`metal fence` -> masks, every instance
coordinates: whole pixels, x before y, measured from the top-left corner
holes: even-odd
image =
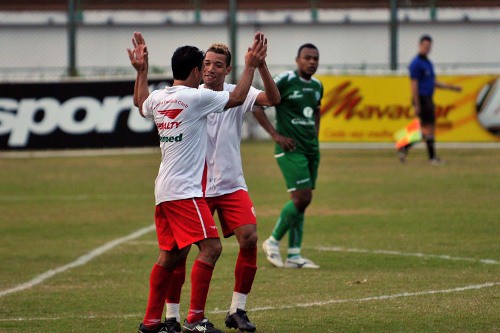
[[[201,10],[194,7],[198,1],[189,1],[194,9],[164,10],[91,10],[75,11],[75,16],[63,11],[44,11],[0,12],[0,41],[5,48],[0,54],[0,74],[3,80],[22,78],[36,79],[65,78],[69,76],[91,77],[120,77],[133,75],[125,49],[131,46],[130,41],[133,31],[140,30],[146,36],[150,51],[151,74],[170,76],[169,58],[177,46],[189,44],[205,49],[213,42],[223,42],[231,45],[235,61],[235,74],[240,70],[244,53],[255,31],[261,30],[265,32],[270,42],[267,62],[272,74],[293,68],[296,51],[303,42],[314,42],[320,50],[320,74],[355,73],[404,73],[408,63],[415,53],[419,36],[425,32],[433,35],[435,43],[431,57],[438,71],[449,73],[463,72],[500,73],[500,7],[477,8],[421,6],[412,6],[412,1],[398,1],[391,31],[391,7],[370,9],[362,8],[333,9],[312,7],[307,10],[274,10],[250,9],[238,10],[232,19],[230,11],[222,9]],[[86,0],[80,0],[80,6],[84,9]]]

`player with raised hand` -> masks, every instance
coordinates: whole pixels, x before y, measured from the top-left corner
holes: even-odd
[[[264,86],[264,91],[251,87],[246,99],[242,105],[232,108],[230,112],[212,114],[208,116],[207,173],[205,199],[213,215],[217,210],[224,237],[235,235],[239,245],[239,251],[234,273],[235,279],[232,300],[225,322],[227,327],[249,332],[255,331],[256,327],[249,319],[245,311],[247,297],[252,287],[257,268],[257,236],[255,211],[251,201],[243,174],[240,146],[244,114],[253,111],[255,105],[269,106],[278,104],[280,100],[280,95],[264,60],[258,67]],[[211,44],[206,52],[203,64],[203,79],[204,83],[199,87],[216,91],[231,91],[235,88],[234,84],[225,83],[226,76],[231,73],[231,52],[225,44]],[[178,286],[169,290],[166,301],[167,305],[166,324],[171,327],[171,332],[179,332],[174,328],[181,326],[175,322],[180,318],[179,307],[180,295],[185,273],[185,266],[179,265],[174,272],[174,276],[171,286]],[[263,40],[266,46],[268,41],[263,34],[257,34],[255,38]]]
[[[265,58],[267,49],[262,40],[256,38],[245,56],[245,66],[241,79],[232,92],[223,91],[219,92],[206,89],[198,89],[202,76],[203,53],[195,46],[185,46],[177,48],[172,57],[173,86],[149,93],[147,81],[148,59],[147,47],[141,33],[135,32],[133,41],[134,49],[128,51],[131,64],[138,71],[134,89],[134,103],[139,109],[141,115],[155,122],[158,130],[162,159],[155,183],[155,200],[156,204],[155,217],[156,229],[159,246],[159,255],[150,275],[150,288],[145,317],[139,327],[139,332],[145,333],[156,332],[167,332],[166,326],[161,320],[166,297],[175,268],[187,256],[191,244],[197,244],[199,252],[191,270],[191,297],[188,315],[183,324],[182,331],[189,332],[221,333],[203,314],[214,267],[222,249],[216,225],[204,199],[201,185],[207,145],[207,115],[216,112],[221,112],[242,104],[245,100],[251,85],[255,70]],[[178,126],[168,126],[174,118]]]

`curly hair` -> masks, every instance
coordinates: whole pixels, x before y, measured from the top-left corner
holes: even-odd
[[[208,48],[206,52],[213,52],[217,54],[220,54],[225,55],[226,59],[226,65],[228,68],[231,64],[231,53],[228,46],[224,44],[220,43],[214,43]]]

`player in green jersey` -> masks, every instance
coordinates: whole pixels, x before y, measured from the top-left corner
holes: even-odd
[[[274,79],[281,95],[281,103],[276,106],[276,129],[269,121],[263,109],[256,110],[253,114],[260,124],[271,136],[276,143],[275,157],[284,177],[288,191],[291,195],[291,200],[285,203],[278,220],[270,237],[263,242],[263,248],[268,260],[276,267],[297,268],[320,268],[314,262],[301,256],[301,245],[302,241],[305,211],[312,199],[312,191],[315,187],[320,157],[318,137],[320,121],[320,104],[323,93],[323,87],[320,81],[313,77],[318,67],[319,61],[319,50],[312,44],[304,44],[299,49],[296,59],[297,69],[280,74]],[[278,244],[288,231],[288,245],[287,258],[284,263],[281,257]]]

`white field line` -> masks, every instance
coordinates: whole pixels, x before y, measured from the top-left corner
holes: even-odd
[[[395,298],[412,297],[426,295],[443,294],[460,292],[472,290],[477,290],[485,288],[488,288],[500,285],[500,282],[486,282],[486,283],[448,289],[423,291],[417,292],[406,292],[389,295],[384,295],[352,299],[336,299],[307,303],[300,303],[292,305],[261,307],[251,309],[248,311],[260,311],[277,310],[297,308],[306,308],[316,306],[323,306],[333,304],[375,301],[397,299]],[[209,311],[209,313],[224,313],[228,310],[217,310],[215,311]]]
[[[338,247],[323,247],[305,247],[305,249],[309,249],[318,251],[333,252],[360,253],[389,255],[409,257],[415,257],[427,259],[435,259],[455,261],[460,261],[473,262],[485,264],[491,264],[496,265],[500,264],[500,261],[492,259],[480,259],[464,257],[455,257],[448,255],[442,255],[418,253],[409,253],[397,251],[387,250],[374,250],[350,248]],[[153,245],[158,243],[154,241],[137,240],[129,242],[129,244],[137,245],[138,244],[144,244]],[[226,241],[224,238],[223,243],[224,241],[223,248],[237,248],[238,246],[237,242]]]
[[[132,241],[146,234],[155,230],[154,224],[138,230],[124,237],[116,239],[105,244],[80,257],[76,260],[68,264],[46,272],[41,274],[29,281],[8,289],[0,291],[0,297],[31,288],[60,273],[62,273],[72,268],[84,265],[96,257],[101,255],[119,245],[123,243]],[[358,249],[338,247],[317,247],[313,249],[320,251],[329,251],[342,252],[361,253],[378,254],[402,256],[410,256],[422,258],[434,258],[446,260],[477,262],[485,264],[499,264],[498,261],[491,259],[479,259],[459,257],[454,257],[447,255],[438,255],[418,253],[408,253],[396,251]],[[393,298],[400,297],[422,295],[436,293],[442,293],[468,290],[494,286],[500,283],[491,282],[481,285],[476,285],[459,288],[436,291],[429,291],[414,293],[405,293],[393,295],[366,298],[355,300],[358,301],[362,301]],[[324,304],[349,302],[354,300],[329,300]],[[287,307],[298,307],[301,305],[295,305]],[[261,308],[257,308],[252,311],[257,311]],[[317,303],[309,303],[315,305]]]
[[[96,257],[105,253],[106,252],[123,243],[135,240],[145,234],[155,230],[155,226],[154,224],[138,230],[127,236],[113,240],[103,245],[80,257],[76,260],[68,264],[45,272],[41,274],[29,281],[5,290],[0,290],[0,298],[6,295],[28,289],[33,287],[58,274],[73,268],[84,265]],[[396,251],[378,250],[352,249],[340,247],[316,247],[315,250],[322,251],[348,252],[355,253],[361,253],[378,254],[404,256],[410,256],[424,258],[435,258],[445,260],[467,261],[472,262],[479,262],[485,264],[499,264],[498,261],[491,259],[478,259],[458,257],[454,257],[447,255],[438,255],[418,253],[408,253]]]
[[[443,294],[454,293],[494,287],[500,285],[500,282],[486,282],[486,283],[440,290],[432,290],[416,292],[405,292],[396,294],[375,296],[362,298],[346,299],[336,299],[307,303],[300,303],[289,305],[260,307],[248,309],[249,312],[278,310],[283,310],[297,308],[319,307],[333,304],[350,303],[376,301],[390,300],[398,298],[413,297],[428,295]],[[23,318],[4,318],[0,319],[0,322],[30,321],[51,320],[59,320],[64,318],[62,317],[29,317]],[[92,315],[86,316],[78,316],[77,318],[82,319],[105,318],[109,319],[118,318],[123,318],[140,317],[144,314],[123,314],[107,316]],[[217,309],[208,311],[206,313],[213,314],[226,313],[228,309],[222,310]]]
[[[379,254],[401,256],[413,257],[426,258],[448,260],[456,261],[460,261],[477,262],[485,264],[492,264],[496,265],[500,264],[500,262],[496,260],[492,259],[479,259],[463,257],[454,257],[447,255],[441,255],[418,253],[408,253],[396,251],[384,250],[372,250],[351,248],[335,247],[316,247],[312,249],[320,251],[345,252],[356,253]]]
[[[124,237],[113,240],[91,251],[72,262],[63,266],[47,271],[37,276],[28,282],[20,284],[12,288],[0,291],[0,297],[13,293],[28,289],[43,282],[57,274],[62,273],[68,270],[85,264],[115,247],[126,242],[140,237],[156,229],[154,224],[138,230]]]

